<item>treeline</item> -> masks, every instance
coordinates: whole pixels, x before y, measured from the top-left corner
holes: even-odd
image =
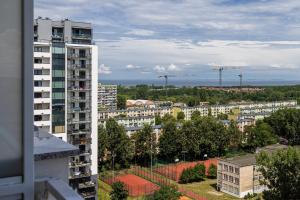
[[[161,100],[166,100],[174,102],[183,102],[190,106],[194,106],[199,104],[199,102],[208,102],[211,104],[225,104],[231,101],[270,101],[293,100],[300,100],[300,85],[294,86],[275,86],[263,87],[264,90],[249,93],[247,92],[240,93],[236,92],[212,91],[204,89],[197,87],[185,87],[177,88],[169,86],[168,90],[168,96],[166,97],[164,88],[160,86],[137,85],[129,87],[118,86],[118,104],[120,109],[124,108],[124,102],[127,99],[138,99]]]
[[[236,122],[232,121],[227,128],[221,121],[212,117],[201,117],[198,115],[193,115],[191,121],[175,120],[172,116],[168,115],[161,119],[163,128],[159,139],[153,131],[151,125],[147,124],[142,129],[138,131],[129,138],[123,126],[118,125],[114,119],[109,119],[106,124],[106,128],[99,126],[99,161],[100,171],[114,167],[115,169],[126,168],[133,164],[148,166],[152,160],[153,165],[157,160],[163,160],[169,162],[173,162],[176,160],[200,160],[212,157],[224,156],[233,152],[254,152],[256,148],[276,143],[280,140],[292,145],[300,145],[300,110],[292,109],[284,109],[276,112],[262,121],[257,121],[255,126],[248,126],[243,133],[239,131]]]

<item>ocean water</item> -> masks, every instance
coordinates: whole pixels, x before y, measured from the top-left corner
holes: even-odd
[[[126,86],[132,86],[140,84],[152,85],[163,85],[165,84],[163,80],[159,79],[147,80],[141,80],[137,79],[135,80],[100,80],[99,82],[103,84],[114,84]],[[290,85],[296,85],[300,84],[300,80],[270,80],[266,81],[256,80],[247,80],[243,82],[244,87],[245,86],[274,86],[279,85],[277,86]],[[218,80],[176,80],[172,79],[174,80],[169,80],[168,85],[172,85],[180,87],[181,86],[219,86],[219,84]],[[235,80],[225,80],[227,81],[223,81],[223,86],[239,86],[239,82]]]

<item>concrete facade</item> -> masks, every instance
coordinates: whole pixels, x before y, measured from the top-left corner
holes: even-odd
[[[92,44],[92,27],[90,23],[86,23],[76,22],[68,20],[56,21],[46,18],[37,18],[34,23],[34,62],[34,79],[35,83],[34,92],[35,92],[34,107],[35,120],[34,124],[61,139],[75,146],[79,149],[80,153],[70,159],[68,178],[71,186],[86,199],[96,199],[97,173],[98,175],[97,158],[98,151],[97,114],[98,74],[98,50],[97,46]]]

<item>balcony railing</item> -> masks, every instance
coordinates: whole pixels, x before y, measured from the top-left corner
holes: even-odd
[[[70,166],[71,168],[78,167],[82,167],[87,166],[92,164],[90,163],[92,162],[88,161],[74,162],[76,161],[72,162],[71,161]]]
[[[68,53],[68,58],[72,58],[72,59],[76,58],[89,59],[91,58],[91,54],[89,53],[84,54],[74,53],[70,53],[69,55]]]
[[[76,129],[69,129],[68,132],[68,134],[72,134],[76,135],[74,134],[78,135],[83,134],[87,134],[91,132],[91,130],[89,129],[80,130]]]
[[[69,75],[67,78],[70,80],[83,80],[88,81],[86,80],[91,80],[91,77],[89,76],[83,76]]]
[[[83,91],[90,90],[92,89],[88,86],[81,87],[77,86],[70,86],[69,85],[68,90],[77,91]]]
[[[96,195],[96,191],[91,191],[93,192],[84,192],[80,194],[85,198],[90,198],[95,196]]]
[[[82,70],[89,69],[91,66],[91,64],[81,64],[83,65],[75,64],[70,64],[69,63],[68,68],[71,69],[77,70],[76,69]]]
[[[68,107],[68,113],[76,113],[74,112],[82,113],[91,112],[90,108],[87,107],[85,108],[76,107],[72,108]],[[74,101],[76,101],[75,99]],[[71,100],[72,102],[72,99]]]
[[[69,178],[70,179],[74,179],[81,178],[90,177],[91,175],[91,173],[89,172],[71,172]]]
[[[74,34],[73,32],[72,37],[72,38],[79,39],[91,39],[92,38],[91,34]]]
[[[92,187],[95,187],[96,184],[94,182],[90,181],[83,183],[79,183],[78,188],[80,189]]]
[[[70,142],[75,145],[82,144],[91,144],[92,140],[91,138],[78,138],[74,139],[71,139]]]

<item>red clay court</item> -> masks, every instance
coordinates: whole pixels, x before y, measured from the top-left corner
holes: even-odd
[[[164,166],[155,168],[154,170],[155,172],[160,174],[175,181],[179,181],[181,175],[183,170],[189,168],[193,167],[200,163],[202,163],[205,165],[206,169],[206,174],[208,173],[208,169],[211,164],[214,164],[216,167],[218,162],[216,158],[212,159],[211,159],[204,161],[187,162],[174,164]]]
[[[135,175],[131,174],[125,174],[127,175],[122,175],[115,177],[115,181],[119,181],[124,183],[127,190],[128,190],[129,194],[129,196],[135,197],[152,194],[153,193],[157,190],[159,190],[159,186],[158,186],[153,183]]]

